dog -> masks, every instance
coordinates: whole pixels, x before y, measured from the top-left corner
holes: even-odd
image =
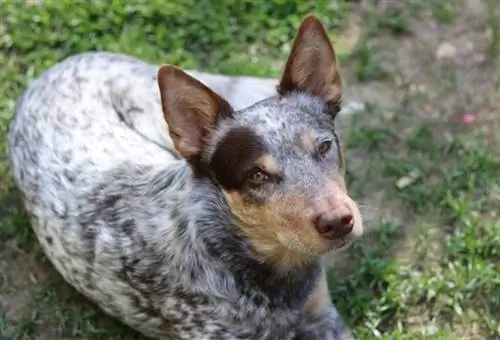
[[[334,50],[322,24],[315,16],[309,15],[301,22],[280,79],[232,77],[182,69],[172,65],[155,66],[129,56],[105,52],[87,52],[71,56],[53,66],[30,84],[17,103],[7,139],[12,173],[33,228],[47,258],[68,283],[114,318],[152,338],[190,340],[261,339],[328,340],[353,338],[352,333],[337,311],[329,296],[325,270],[325,254],[345,247],[363,235],[363,222],[356,203],[350,198],[344,181],[345,163],[342,149],[335,127],[335,118],[341,109],[342,83]]]

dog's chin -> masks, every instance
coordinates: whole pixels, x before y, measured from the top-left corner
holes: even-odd
[[[344,250],[348,248],[363,235],[363,228],[362,224],[356,224],[351,232],[347,235],[341,238],[329,240],[330,239],[322,239],[317,236],[311,236],[312,242],[304,242],[305,240],[293,235],[286,233],[278,234],[278,243],[276,244],[277,248],[281,248],[284,254],[289,254],[285,256],[297,259],[301,259],[307,262],[307,259],[311,259],[320,256]]]
[[[323,240],[316,244],[312,247],[307,247],[302,245],[298,245],[292,246],[289,244],[283,246],[290,252],[295,254],[300,257],[301,256],[305,259],[310,259],[321,256],[347,248],[355,241],[347,237],[342,239],[330,240]]]
[[[342,251],[347,249],[356,241],[353,239],[346,238],[341,240],[340,241],[334,248],[332,248],[329,252],[329,253]]]
[[[324,242],[324,246],[321,250],[318,255],[325,255],[330,253],[334,253],[349,247],[353,242],[354,241],[347,237],[338,239],[330,240],[325,240]]]

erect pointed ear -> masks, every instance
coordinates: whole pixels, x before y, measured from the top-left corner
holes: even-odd
[[[159,68],[158,75],[158,81],[164,117],[168,125],[170,135],[177,151],[192,165],[197,165],[208,138],[215,129],[220,118],[231,117],[233,111],[229,103],[202,83],[175,66],[165,65]]]
[[[308,15],[302,22],[294,41],[279,84],[277,88],[279,94],[284,95],[292,91],[301,91],[323,99],[336,110],[340,111],[341,91],[341,79],[334,50],[325,30],[320,21],[314,15]]]

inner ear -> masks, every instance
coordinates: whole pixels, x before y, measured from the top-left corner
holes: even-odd
[[[277,89],[280,95],[285,95],[288,93],[296,91],[304,92],[319,98],[327,102],[332,109],[340,110],[341,92],[341,79],[334,50],[326,32],[322,24],[316,17],[309,15],[302,22],[294,41]]]
[[[168,126],[170,136],[176,149],[182,157],[186,159],[190,164],[194,165],[200,162],[202,153],[205,147],[206,142],[217,126],[219,119],[232,117],[233,111],[230,104],[209,88],[202,83],[175,66],[166,65],[161,67],[158,72],[158,82],[164,116]]]

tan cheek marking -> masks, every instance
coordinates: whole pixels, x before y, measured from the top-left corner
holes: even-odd
[[[236,192],[224,192],[225,196],[233,214],[247,225],[255,225],[260,224],[258,219],[253,218],[256,216],[254,209],[249,208],[251,207],[246,206],[240,193]]]
[[[239,219],[240,223],[238,226],[253,243],[258,244],[261,242],[268,242],[272,239],[275,239],[276,231],[282,228],[283,222],[279,219],[280,215],[268,204],[261,207],[257,207],[245,204],[240,193],[236,192],[225,192],[226,198],[233,214]]]
[[[324,311],[326,307],[330,302],[330,296],[327,284],[325,269],[323,269],[316,286],[309,296],[306,302],[305,308],[307,313],[312,316],[317,316],[321,315]]]
[[[233,213],[241,222],[238,226],[243,233],[248,237],[254,250],[262,257],[262,260],[275,265],[282,270],[285,271],[303,264],[312,258],[309,254],[314,254],[316,246],[311,245],[308,247],[302,243],[306,240],[311,240],[310,234],[306,225],[306,221],[301,221],[292,214],[285,213],[293,206],[295,211],[304,211],[300,209],[306,200],[301,196],[290,197],[284,198],[282,197],[270,200],[262,207],[254,207],[245,205],[241,196],[238,192],[225,192],[226,197]]]
[[[315,139],[313,134],[308,132],[301,135],[301,142],[303,147],[305,151],[309,153],[313,153],[315,150]]]
[[[256,163],[260,166],[266,171],[270,173],[277,173],[279,169],[277,160],[272,156],[267,154],[257,159]]]

